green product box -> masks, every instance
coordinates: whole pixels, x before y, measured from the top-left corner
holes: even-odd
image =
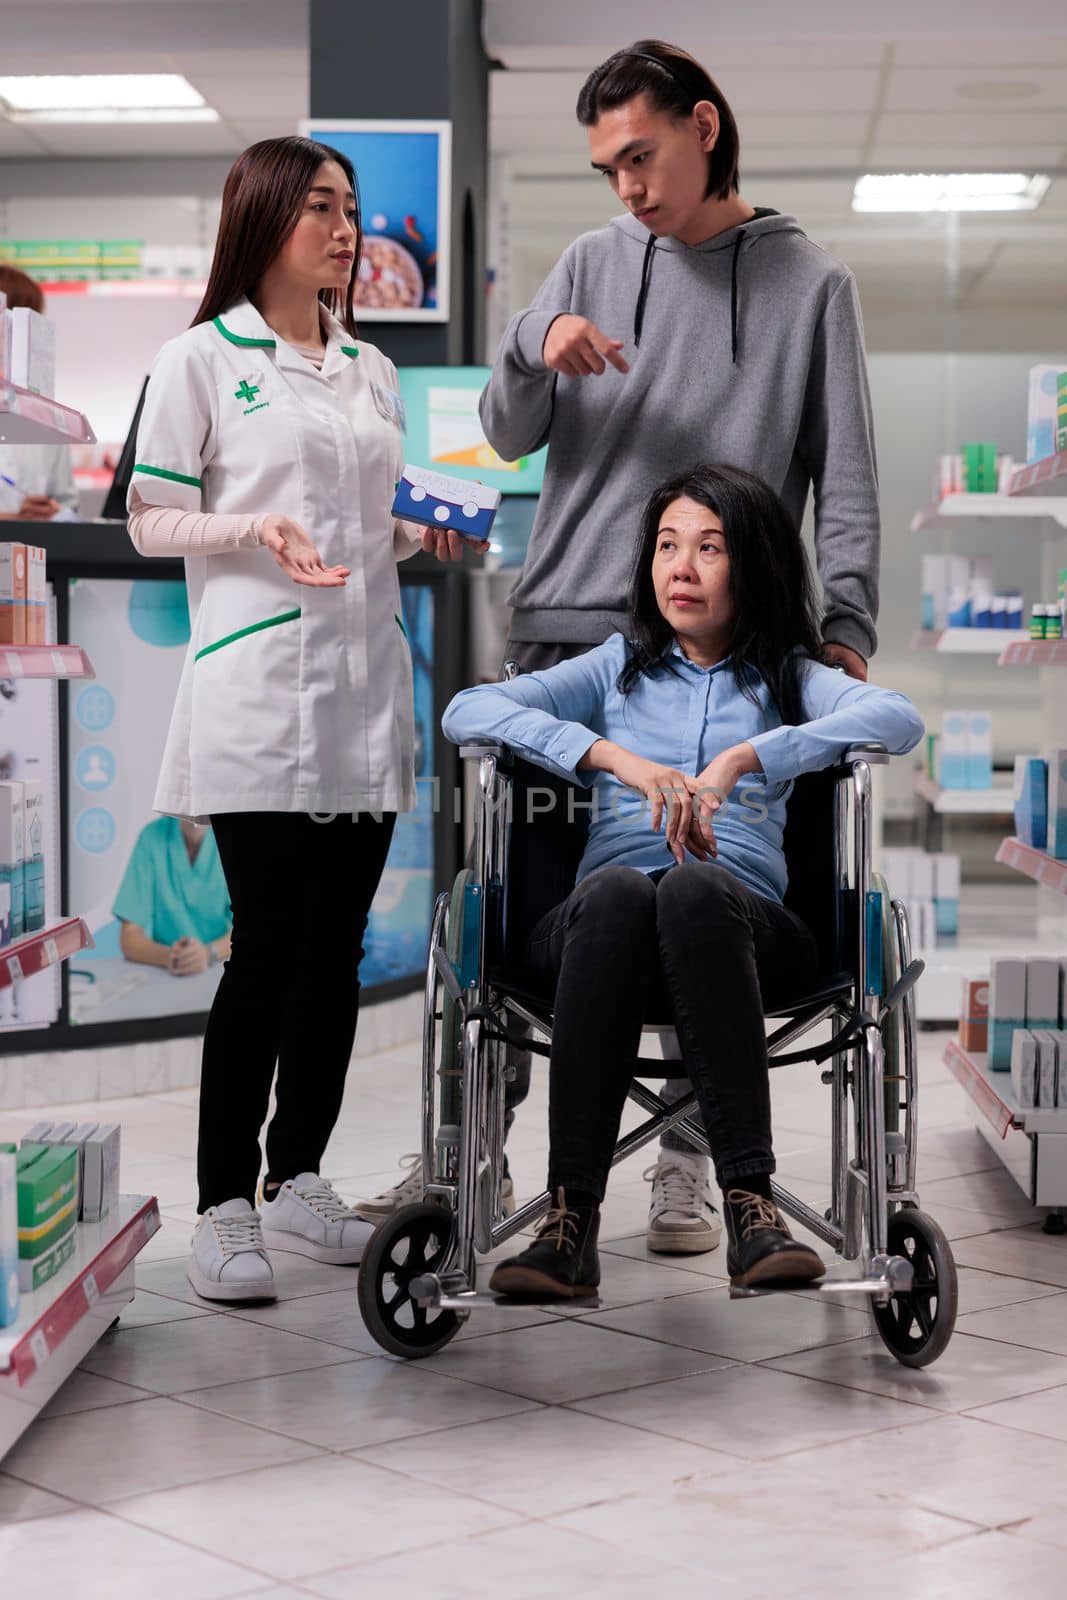
[[[967,493],[995,493],[997,489],[997,448],[995,442],[965,442],[962,448],[964,487]]]
[[[51,1252],[76,1225],[78,1213],[78,1150],[64,1146],[40,1146],[22,1145],[17,1154],[18,1230],[20,1259],[31,1260]]]
[[[939,733],[927,733],[925,742],[926,762],[926,772],[929,779],[934,782],[938,782],[938,749]]]
[[[73,1229],[44,1255],[32,1259],[19,1258],[19,1285],[21,1293],[30,1293],[47,1283],[74,1254],[76,1243],[76,1235]]]

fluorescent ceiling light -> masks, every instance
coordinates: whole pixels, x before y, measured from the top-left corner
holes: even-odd
[[[0,103],[12,121],[84,122],[117,121],[216,121],[218,117],[195,88],[180,74],[138,74],[104,75],[73,75],[0,77]]]
[[[942,174],[864,175],[855,184],[851,208],[858,212],[924,212],[1033,210],[1039,205],[1049,187],[1050,179],[1043,175],[971,173]]]

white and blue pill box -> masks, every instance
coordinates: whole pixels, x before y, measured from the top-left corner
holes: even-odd
[[[466,479],[455,478],[423,468],[404,465],[392,505],[392,515],[397,518],[454,531],[475,541],[487,539],[502,498],[500,491]]]

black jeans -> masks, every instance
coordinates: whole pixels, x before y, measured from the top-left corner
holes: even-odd
[[[303,1172],[317,1172],[341,1105],[357,1021],[362,940],[395,825],[396,816],[342,815],[322,823],[303,813],[258,812],[213,815],[212,823],[233,910],[232,950],[219,984],[205,1033],[200,1094],[198,1173],[200,1210],[240,1196],[253,1204],[261,1163],[260,1136],[277,1067],[276,1108],[266,1139],[268,1179],[280,1183]]]
[[[818,963],[814,937],[796,914],[752,891],[716,863],[691,863],[673,867],[655,882],[632,867],[606,867],[595,870],[537,924],[528,942],[528,958],[541,978],[556,982],[550,1066],[549,1186],[582,1190],[603,1198],[643,1021],[675,1020],[685,1069],[697,1095],[721,1187],[774,1171],[764,1006],[801,996],[815,981]]]

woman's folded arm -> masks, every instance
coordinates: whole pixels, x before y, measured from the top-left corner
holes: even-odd
[[[852,744],[868,742],[883,743],[891,754],[904,754],[919,743],[925,725],[908,697],[873,684],[856,681],[814,662],[802,669],[804,705],[810,720],[798,725],[786,725],[750,737],[769,782],[782,782],[834,764]]]

